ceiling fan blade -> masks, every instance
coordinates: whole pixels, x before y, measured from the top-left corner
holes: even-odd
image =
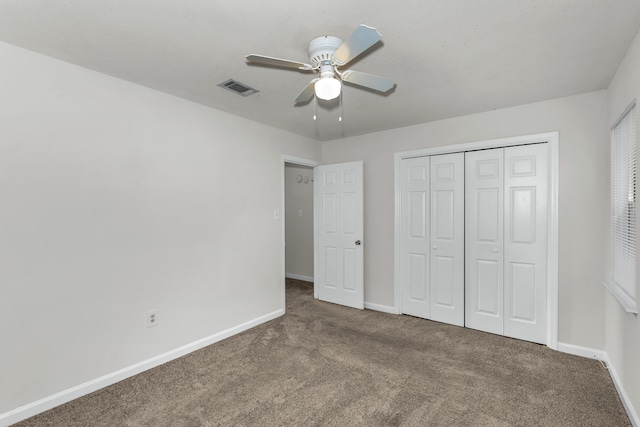
[[[347,70],[341,76],[343,81],[356,85],[361,86],[381,92],[386,92],[393,88],[396,84],[391,80],[384,77],[366,73],[357,71]]]
[[[313,68],[310,64],[294,61],[266,56],[262,55],[251,54],[246,56],[246,60],[251,63],[287,68],[293,68],[301,70],[306,71],[312,70]]]
[[[332,57],[333,63],[338,66],[342,66],[346,64],[374,45],[382,39],[381,35],[375,28],[364,25],[360,25],[351,35],[334,53]]]
[[[308,102],[313,98],[314,94],[315,84],[319,79],[318,78],[311,80],[307,85],[300,93],[296,98],[294,103],[303,103]]]

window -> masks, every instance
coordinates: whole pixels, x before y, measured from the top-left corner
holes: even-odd
[[[611,229],[612,237],[611,248],[612,270],[612,280],[606,287],[624,308],[628,312],[637,315],[636,294],[636,149],[636,110],[635,100],[611,129],[611,192],[612,196],[611,205]]]

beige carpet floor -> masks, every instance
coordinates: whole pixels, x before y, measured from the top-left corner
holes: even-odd
[[[311,283],[289,280],[287,287],[287,315],[253,329],[19,423],[23,426],[360,426],[622,426],[630,424],[607,370],[597,361],[564,354],[539,345],[411,317],[356,310],[314,300]]]

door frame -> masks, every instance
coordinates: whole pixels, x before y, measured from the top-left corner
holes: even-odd
[[[285,206],[286,189],[285,172],[285,163],[311,167],[314,168],[321,165],[320,161],[311,160],[283,154],[281,157],[281,201],[280,208],[281,234],[281,289],[282,307],[283,313],[286,313],[286,263],[285,232],[286,227]],[[316,238],[314,229],[313,237],[314,239],[314,266],[315,264],[315,242]],[[317,290],[314,282],[314,295],[317,299]]]
[[[427,148],[402,152],[398,152],[394,154],[394,243],[394,314],[401,314],[401,305],[402,297],[400,259],[401,235],[401,161],[405,159],[451,153],[538,143],[548,143],[548,195],[549,199],[548,208],[547,290],[547,347],[558,351],[558,276],[559,272],[558,255],[558,190],[559,132],[551,132],[511,137]]]

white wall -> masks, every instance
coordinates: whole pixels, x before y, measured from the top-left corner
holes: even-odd
[[[273,210],[281,206],[281,154],[320,160],[320,143],[21,49],[0,42],[0,295],[0,414],[7,411],[240,324],[282,309],[281,286],[282,268],[281,223],[273,220]],[[146,329],[146,311],[159,308],[159,326]]]
[[[606,344],[606,350],[611,365],[619,377],[625,391],[635,410],[636,416],[640,413],[640,352],[640,320],[625,313],[619,304],[607,293],[605,304],[605,312],[606,324],[605,328]],[[635,39],[610,84],[608,92],[608,125],[611,126],[634,99],[640,101],[640,35],[636,35]],[[602,278],[604,282],[610,278],[610,264],[607,274]],[[640,296],[640,287],[637,280],[636,287],[636,295]],[[609,251],[603,253],[603,257],[609,261]],[[640,123],[640,114],[636,119],[636,123]],[[638,265],[640,265],[640,250],[638,256]],[[609,199],[605,200],[608,208]],[[636,108],[637,115],[640,110]],[[640,247],[637,242],[635,247]]]
[[[314,251],[313,228],[313,168],[285,163],[285,205],[286,271],[287,275],[310,278],[314,277]],[[298,177],[303,178],[302,182],[297,182]],[[298,216],[301,209],[303,216]],[[307,183],[303,179],[307,177]]]
[[[559,341],[597,349],[604,349],[604,309],[602,303],[604,292],[601,283],[607,260],[601,245],[608,237],[608,205],[602,201],[607,199],[609,190],[607,178],[608,136],[606,122],[607,99],[605,90],[586,94],[386,131],[323,144],[323,160],[324,164],[360,160],[364,160],[365,246],[365,302],[394,306],[393,284],[394,198],[394,153],[408,150],[553,131],[559,132]]]

